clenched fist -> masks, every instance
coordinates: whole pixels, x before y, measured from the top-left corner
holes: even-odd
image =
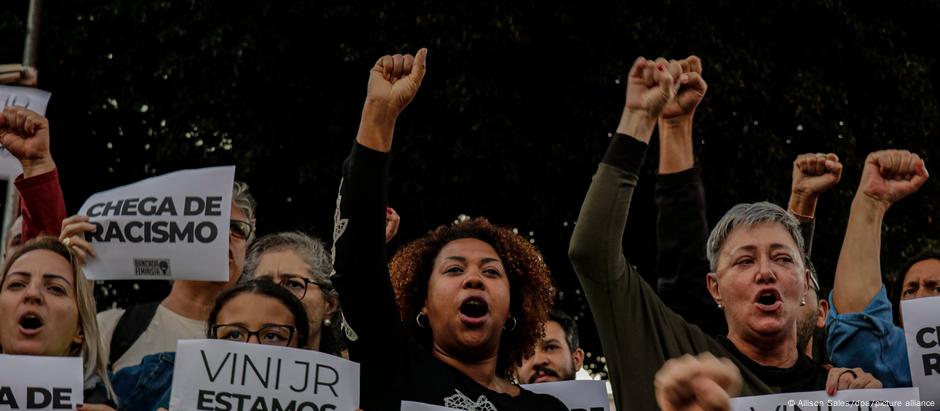
[[[367,104],[378,104],[388,109],[390,114],[396,117],[414,98],[424,77],[427,52],[427,48],[422,48],[413,56],[409,54],[403,55],[387,55],[380,58],[371,70],[368,85]]]
[[[20,161],[24,169],[24,176],[28,177],[50,171],[55,168],[50,152],[49,123],[45,117],[37,113],[21,107],[7,106],[0,115],[0,144]]]
[[[925,183],[929,176],[924,162],[917,154],[904,150],[884,150],[869,154],[865,162],[858,193],[887,207],[915,192]]]

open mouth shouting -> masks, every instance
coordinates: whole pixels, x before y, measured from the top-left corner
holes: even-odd
[[[467,326],[473,328],[482,326],[488,319],[489,305],[482,297],[468,297],[459,305],[459,318],[462,323]]]
[[[20,316],[18,323],[19,327],[18,328],[21,333],[28,336],[36,335],[41,331],[44,322],[41,316],[33,312],[27,312]]]
[[[781,296],[778,290],[774,289],[764,289],[764,290],[759,291],[755,299],[755,304],[758,310],[769,313],[779,311],[783,304]]]

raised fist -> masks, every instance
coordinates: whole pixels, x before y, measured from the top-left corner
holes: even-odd
[[[49,127],[48,120],[42,115],[21,107],[7,106],[0,115],[0,144],[15,157],[20,161],[23,166],[26,177],[30,177],[32,168],[44,167],[37,172],[51,171],[54,166],[50,152],[49,143]]]
[[[812,197],[817,197],[840,181],[843,167],[837,155],[832,153],[827,154],[819,153],[813,154],[800,154],[793,163],[791,191],[795,194]]]
[[[668,102],[675,96],[677,84],[681,73],[681,66],[677,61],[669,62],[662,58],[658,58],[655,62],[638,57],[629,73],[626,100],[626,108],[630,110],[644,112],[651,118],[655,119],[659,116]]]
[[[691,117],[697,107],[702,100],[707,90],[707,85],[702,76],[702,65],[699,57],[693,55],[677,62],[681,66],[681,73],[678,79],[678,88],[676,96],[668,101],[663,109],[660,117],[664,120],[672,120],[681,118],[686,116]],[[676,62],[675,60],[670,60],[670,67]]]
[[[397,54],[392,56],[388,55],[379,58],[370,73],[370,78],[368,83],[367,104],[375,104],[389,110],[390,115],[397,117],[401,112],[414,98],[424,77],[427,52],[427,48],[422,48],[413,56],[409,54],[403,55]]]
[[[923,160],[916,154],[905,150],[884,150],[869,154],[865,162],[858,193],[871,199],[888,206],[915,192],[925,183],[929,176]]]
[[[730,397],[738,394],[742,385],[742,378],[738,370],[731,361],[725,358],[718,359],[709,353],[703,353],[696,357],[687,354],[681,357],[668,360],[656,374],[654,378],[655,393],[658,404],[663,411],[708,411],[730,410]]]

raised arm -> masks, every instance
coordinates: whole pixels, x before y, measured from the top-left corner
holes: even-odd
[[[695,167],[692,134],[694,112],[706,93],[707,85],[702,76],[702,61],[694,55],[679,61],[686,81],[680,85],[677,96],[667,104],[659,119],[659,175],[656,182],[655,196],[658,212],[656,223],[657,237],[658,292],[664,303],[690,323],[698,325],[710,335],[723,335],[727,331],[723,314],[717,307],[708,291],[705,280],[710,268],[705,251],[708,234],[704,189],[700,169]]]
[[[362,364],[361,407],[365,409],[394,409],[399,405],[398,384],[403,383],[394,378],[394,371],[401,367],[403,332],[386,261],[387,169],[395,123],[400,113],[414,97],[423,79],[427,51],[421,48],[415,57],[408,55],[385,56],[379,59],[371,71],[366,99],[355,144],[344,164],[334,224],[334,272],[332,279],[339,295],[345,321],[343,329],[349,342],[350,358]]]
[[[388,154],[391,148],[395,123],[401,112],[415,96],[423,78],[426,50],[421,49],[416,58],[409,55],[382,56],[370,72],[367,97],[363,109],[355,144],[344,164],[334,228],[334,283],[338,289],[348,325],[346,332],[349,340],[367,339],[376,344],[381,343],[384,332],[391,328],[398,329],[400,322],[388,273],[386,256],[387,172]]]
[[[709,349],[709,340],[697,327],[691,327],[662,303],[655,292],[627,262],[621,245],[632,196],[651,133],[664,101],[675,95],[671,85],[682,78],[677,63],[668,69],[665,61],[653,63],[641,58],[632,66],[627,93],[627,102],[617,134],[612,140],[588,190],[570,244],[569,257],[582,285],[593,315],[605,354],[617,409],[656,410],[653,377],[666,359],[686,353],[694,353]]]
[[[791,194],[788,203],[788,211],[799,221],[804,240],[805,252],[807,256],[811,255],[815,226],[815,213],[818,200],[820,195],[838,183],[841,178],[842,166],[837,155],[833,153],[826,154],[820,153],[800,154],[793,164]]]
[[[23,217],[22,232],[22,243],[43,233],[56,236],[60,233],[61,222],[66,216],[65,204],[56,167],[50,152],[50,134],[48,120],[42,115],[21,107],[7,106],[0,117],[0,144],[20,161],[24,173],[14,181],[20,195],[20,213]]]
[[[660,113],[671,96],[675,94],[674,87],[678,79],[677,71],[682,70],[675,63],[670,71],[667,61],[650,61],[640,57],[635,62],[629,73],[626,100],[619,125],[584,201],[569,247],[569,256],[578,275],[600,284],[608,283],[621,275],[626,264],[622,247],[622,238],[632,193],[645,152]],[[629,173],[621,184],[629,185],[626,191],[617,190],[608,183],[599,181],[603,172],[611,167],[616,167]]]
[[[891,205],[918,190],[927,180],[928,174],[922,159],[916,154],[901,150],[886,150],[872,153],[866,159],[859,187],[852,204],[847,228],[836,270],[832,300],[836,311],[843,314],[863,311],[881,289],[882,283],[880,260],[881,227],[883,218],[887,210]]]

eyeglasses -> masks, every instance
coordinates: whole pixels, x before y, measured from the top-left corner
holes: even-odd
[[[251,331],[242,326],[233,324],[217,324],[212,327],[213,336],[217,339],[244,342],[248,342],[252,335],[256,336],[260,344],[276,346],[289,346],[295,331],[294,327],[289,325],[269,324],[256,331]]]
[[[309,284],[314,284],[324,290],[331,290],[332,286],[326,282],[314,280],[308,278],[295,275],[288,275],[282,274],[278,283],[280,285],[295,295],[300,301],[305,297]]]
[[[238,238],[246,240],[251,236],[254,230],[254,225],[247,221],[242,220],[238,220],[232,219],[230,222],[230,234]]]

